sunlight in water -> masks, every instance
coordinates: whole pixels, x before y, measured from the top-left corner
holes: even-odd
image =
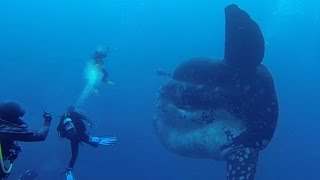
[[[89,62],[85,69],[85,77],[87,82],[86,85],[82,91],[80,95],[76,104],[78,106],[82,106],[88,98],[91,93],[97,92],[96,88],[100,83],[102,78],[102,74],[98,67],[94,64],[90,63]]]
[[[270,18],[269,26],[265,34],[266,39],[266,43],[269,44],[269,43],[274,36],[279,33],[283,27],[287,27],[295,18],[299,17],[304,16],[305,12],[305,8],[302,3],[301,0],[278,0],[277,3],[276,8],[272,14]]]
[[[301,0],[279,0],[277,6],[277,10],[273,13],[274,15],[285,16],[298,15],[302,15],[304,14],[304,10],[303,5],[300,1]]]

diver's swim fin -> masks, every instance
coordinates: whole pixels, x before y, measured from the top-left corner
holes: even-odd
[[[107,146],[116,144],[117,140],[117,137],[113,136],[106,136],[104,137],[92,137],[90,138],[90,142],[94,142],[100,144],[98,145],[103,145]]]
[[[67,180],[75,180],[75,177],[73,175],[71,170],[70,170],[65,173],[66,179]]]

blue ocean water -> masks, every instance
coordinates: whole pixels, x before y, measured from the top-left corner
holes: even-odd
[[[242,0],[230,1],[189,0],[185,1],[169,0],[156,1],[152,0],[97,0],[91,1],[77,0],[52,0],[42,1],[13,0],[0,2],[0,100],[17,100],[27,111],[25,119],[33,129],[39,129],[42,124],[41,114],[45,109],[55,116],[47,141],[40,143],[22,143],[23,151],[15,162],[13,172],[10,179],[15,179],[27,169],[34,169],[40,173],[40,179],[64,179],[60,174],[66,169],[70,155],[69,142],[58,140],[56,129],[59,118],[68,105],[76,103],[86,83],[84,75],[84,69],[96,47],[101,45],[110,47],[110,54],[106,63],[106,68],[114,85],[99,85],[99,94],[91,94],[85,102],[83,108],[96,125],[89,130],[91,134],[102,135],[116,135],[119,140],[117,146],[94,149],[85,145],[80,147],[80,152],[74,172],[77,179],[131,179],[164,180],[178,179],[189,180],[199,179],[208,180],[220,180],[225,178],[225,162],[185,158],[169,153],[160,143],[154,133],[152,122],[155,111],[158,90],[166,79],[156,76],[155,71],[160,68],[170,72],[182,62],[192,57],[203,56],[222,58],[224,51],[224,7],[231,3],[236,3],[250,14],[260,25],[264,33],[266,41],[266,55],[263,63],[268,67],[274,78],[279,99],[280,113],[278,126],[272,142],[260,155],[256,180],[283,180],[320,179],[318,163],[320,159],[319,129],[320,85],[318,42],[320,42],[319,30],[320,26],[320,3],[316,1],[288,0],[263,0],[256,2]]]

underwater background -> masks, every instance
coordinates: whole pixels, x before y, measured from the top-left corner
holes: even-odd
[[[256,180],[284,180],[319,179],[320,145],[319,137],[320,103],[319,43],[320,39],[320,2],[313,0],[262,0],[258,1],[240,0],[236,1],[202,0],[93,0],[89,1],[81,0],[12,0],[0,2],[0,101],[16,100],[26,109],[24,120],[36,131],[43,124],[41,116],[44,110],[51,112],[54,118],[48,138],[45,142],[35,143],[22,143],[23,151],[15,162],[13,172],[9,179],[15,179],[27,169],[35,169],[40,175],[40,179],[52,180],[65,178],[61,174],[67,166],[70,156],[70,146],[67,140],[59,141],[56,129],[59,119],[69,105],[76,103],[86,85],[85,67],[96,47],[102,45],[110,48],[110,53],[105,66],[115,86],[102,84],[98,87],[99,93],[91,93],[81,106],[96,125],[88,131],[95,135],[117,135],[118,145],[95,149],[85,145],[81,146],[74,172],[76,179],[131,179],[164,180],[178,179],[189,180],[218,180],[225,179],[225,162],[180,157],[169,152],[160,144],[153,130],[152,122],[156,109],[157,92],[166,79],[155,74],[158,68],[171,72],[182,62],[193,57],[204,56],[222,58],[224,51],[224,7],[234,2],[250,14],[263,30],[266,42],[266,54],[263,63],[268,67],[274,78],[279,102],[280,113],[277,130],[271,143],[260,155]]]

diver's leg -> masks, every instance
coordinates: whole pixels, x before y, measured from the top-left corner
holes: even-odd
[[[259,153],[258,151],[250,148],[242,148],[229,155],[227,159],[227,180],[254,180],[255,176],[257,163],[258,159]]]
[[[103,74],[102,82],[107,82],[108,72],[103,68],[101,68],[101,71]]]
[[[78,155],[79,146],[80,142],[77,140],[70,140],[71,144],[71,151],[72,155],[71,159],[69,163],[69,169],[73,169],[74,166]]]
[[[93,147],[97,148],[99,144],[98,142],[92,142],[91,140],[91,136],[87,135],[89,134],[84,133],[82,136],[82,141],[87,144],[88,144]]]

